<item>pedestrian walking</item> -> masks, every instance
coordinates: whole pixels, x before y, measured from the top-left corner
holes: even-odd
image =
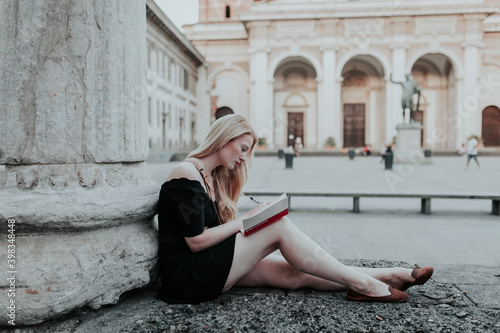
[[[472,135],[471,135],[467,143],[467,159],[466,170],[468,170],[470,161],[472,159],[474,159],[479,169],[479,163],[477,159],[478,149],[479,143],[477,139],[477,138]]]

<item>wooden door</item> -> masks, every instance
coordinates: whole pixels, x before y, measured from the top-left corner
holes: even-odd
[[[421,143],[420,141],[421,146],[423,146],[424,138],[424,112],[421,110],[417,110],[419,111],[414,111],[413,118],[414,122],[420,123],[422,125],[421,134]]]
[[[484,109],[482,115],[482,134],[483,142],[484,146],[500,146],[500,108],[493,106],[489,106]]]
[[[363,147],[365,144],[365,104],[344,104],[344,129],[343,146],[346,148],[350,148]]]
[[[303,145],[305,145],[304,140],[304,123],[303,118],[304,112],[288,112],[288,116],[287,146],[293,146],[296,138],[300,137]]]

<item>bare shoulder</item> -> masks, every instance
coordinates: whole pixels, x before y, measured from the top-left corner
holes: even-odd
[[[201,178],[199,172],[193,164],[188,162],[182,162],[176,166],[171,172],[166,180],[167,181],[171,180],[172,179],[184,178],[192,180],[198,180],[198,182]]]

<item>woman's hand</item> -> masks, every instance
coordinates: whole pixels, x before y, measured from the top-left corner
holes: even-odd
[[[269,205],[269,202],[261,202],[251,210],[242,216],[243,219],[246,218],[250,217],[256,214],[262,210]]]

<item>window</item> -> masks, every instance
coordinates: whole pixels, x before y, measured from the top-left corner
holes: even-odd
[[[226,18],[230,18],[230,6],[226,6],[225,9],[225,16]]]
[[[189,88],[189,77],[188,73],[189,74],[187,69],[184,69],[183,73],[184,75],[184,90],[186,90],[186,92]]]
[[[163,76],[164,78],[168,78],[169,81],[170,79],[170,75],[169,66],[168,56],[165,56],[165,58],[163,58]]]
[[[160,102],[158,99],[157,104],[157,124],[159,127],[160,121]]]
[[[156,54],[156,70],[159,75],[160,73],[160,61],[161,51],[157,51],[155,52]]]
[[[147,49],[148,49],[147,52],[148,52],[147,63],[148,68],[151,68],[151,55],[152,57],[151,45],[148,44]]]
[[[150,125],[152,121],[151,106],[151,99],[152,98],[148,97],[148,120]]]

